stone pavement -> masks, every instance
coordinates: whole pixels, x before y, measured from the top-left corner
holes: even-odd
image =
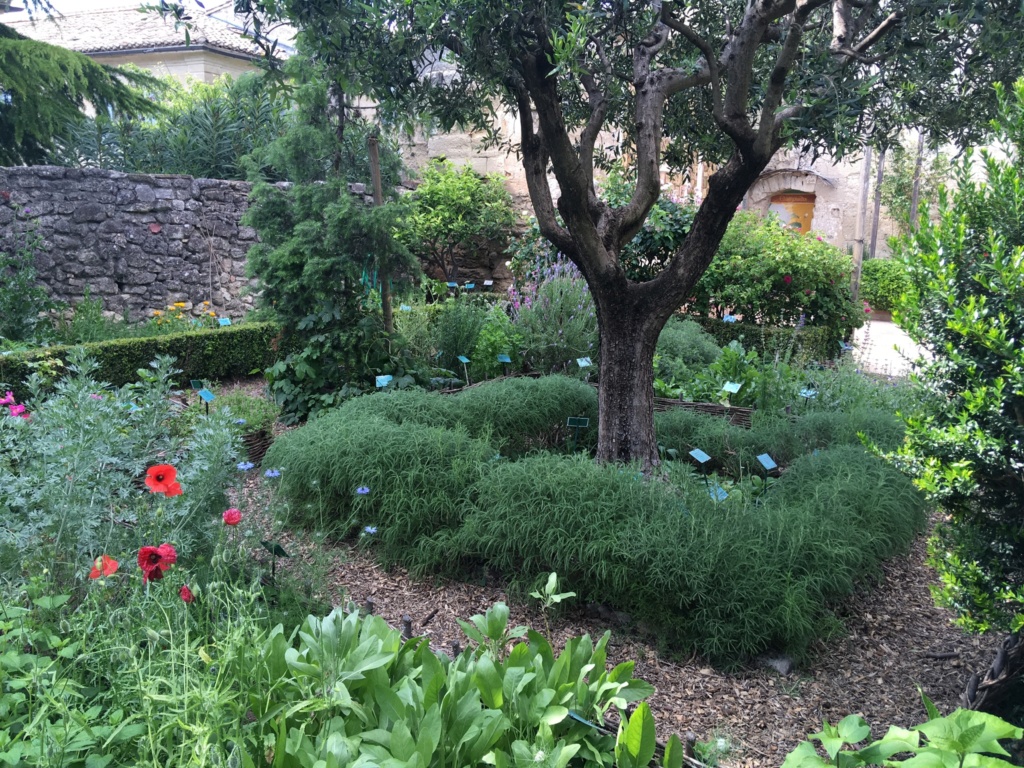
[[[875,373],[892,376],[905,377],[910,373],[912,360],[916,359],[923,351],[898,327],[892,321],[870,320],[854,333],[854,358],[865,369]]]

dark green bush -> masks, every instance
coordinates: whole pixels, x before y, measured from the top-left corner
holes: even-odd
[[[581,600],[607,603],[641,621],[672,646],[694,648],[719,662],[736,662],[774,646],[798,653],[818,634],[830,602],[850,592],[857,577],[876,570],[881,560],[907,545],[924,520],[922,499],[904,477],[860,448],[850,446],[798,460],[761,503],[713,503],[701,481],[682,482],[681,486],[645,480],[629,469],[597,465],[585,459],[541,456],[492,467],[473,492],[475,502],[460,529],[439,532],[408,555],[419,568],[438,568],[461,575],[482,564],[498,569],[524,590],[547,571],[558,571],[564,586],[577,592]]]
[[[993,125],[1005,154],[1001,158],[983,150],[978,164],[970,153],[956,166],[952,191],[940,193],[937,217],[897,244],[896,255],[906,262],[916,295],[898,307],[897,319],[910,336],[930,354],[916,374],[924,396],[907,420],[907,442],[895,459],[946,513],[933,544],[932,562],[941,575],[942,587],[937,593],[942,603],[956,611],[963,627],[980,631],[995,627],[1011,631],[1024,627],[1024,347],[1024,108],[1024,78],[1010,90],[999,89],[1000,115]]]
[[[712,457],[711,468],[734,478],[762,472],[755,456],[768,452],[776,462],[784,466],[810,451],[848,445],[860,445],[859,433],[864,433],[872,442],[886,450],[894,449],[902,442],[903,425],[894,412],[868,407],[860,407],[847,412],[814,411],[791,418],[769,416],[755,419],[751,430],[733,426],[724,419],[678,409],[656,414],[655,419],[658,442],[665,450],[674,449],[679,460],[688,461],[687,453],[697,447]]]
[[[743,322],[724,322],[719,319],[694,316],[686,318],[699,324],[714,340],[718,346],[725,347],[733,340],[739,341],[748,349],[756,349],[759,353],[770,356],[791,354],[808,360],[832,360],[840,355],[839,339],[827,328],[805,326],[801,328],[757,325]]]
[[[566,419],[572,416],[590,417],[591,427],[580,432],[579,447],[589,447],[596,443],[597,421],[597,394],[592,386],[567,377],[551,376],[536,379],[530,378],[502,379],[472,387],[451,396],[414,390],[379,393],[354,399],[339,407],[338,412],[352,418],[375,416],[400,425],[411,424],[448,428],[464,427],[471,436],[489,438],[506,456],[517,456],[536,449],[558,449],[564,446],[566,435]]]
[[[853,302],[851,291],[852,259],[834,246],[813,235],[802,235],[780,226],[778,221],[747,212],[737,214],[726,231],[715,258],[694,289],[688,309],[691,313],[721,319],[727,313],[740,316],[747,322],[770,326],[796,326],[802,319],[807,326],[827,328],[834,339],[845,338],[853,329],[863,324],[863,310]]]
[[[95,359],[99,365],[94,378],[117,386],[136,381],[138,369],[148,369],[149,363],[159,355],[169,355],[176,358],[175,368],[182,369],[175,382],[178,386],[184,386],[192,379],[216,380],[249,376],[254,372],[260,373],[276,360],[275,340],[279,333],[277,326],[269,323],[254,323],[222,328],[181,333],[159,337],[114,340],[81,345],[89,357]],[[72,347],[53,346],[24,353],[0,354],[0,382],[4,383],[19,396],[24,392],[24,382],[34,370],[52,371],[64,364]]]
[[[913,288],[909,277],[906,265],[897,260],[887,259],[871,259],[863,263],[860,292],[860,296],[873,310],[892,311],[897,305],[902,295]]]
[[[339,409],[280,436],[267,452],[262,465],[281,468],[280,489],[289,502],[288,513],[291,521],[341,535],[349,535],[368,526],[376,529],[372,535],[385,559],[397,559],[397,554],[415,547],[419,537],[461,524],[469,488],[483,475],[498,450],[488,441],[470,437],[462,427],[448,429],[409,422],[401,424],[370,416],[357,416]],[[359,488],[370,489],[366,495],[358,493]]]
[[[657,361],[656,376],[667,381],[685,376],[693,369],[709,365],[715,361],[721,352],[713,337],[694,321],[673,316],[668,322],[659,336],[656,351]]]

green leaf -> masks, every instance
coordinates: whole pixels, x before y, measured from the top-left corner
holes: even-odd
[[[653,757],[656,747],[655,722],[648,706],[645,702],[640,704],[629,719],[625,731],[621,737],[627,751],[633,760],[633,764],[637,766],[646,766]]]
[[[839,722],[837,731],[840,737],[844,742],[851,744],[862,741],[869,736],[871,730],[864,718],[859,715],[849,715]]]
[[[663,768],[682,768],[685,751],[682,743],[677,734],[672,734],[667,743],[664,752],[662,763]]]
[[[473,680],[479,691],[485,705],[493,709],[501,709],[503,702],[503,689],[502,678],[497,668],[489,655],[485,653],[477,662],[475,671],[473,675]]]

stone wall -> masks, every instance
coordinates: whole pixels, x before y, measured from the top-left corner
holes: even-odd
[[[0,190],[10,194],[10,202],[0,207],[0,249],[5,250],[31,230],[42,240],[35,259],[40,279],[55,299],[69,303],[81,299],[87,290],[93,298],[102,298],[106,310],[139,318],[179,301],[198,312],[200,306],[226,316],[239,317],[252,305],[254,297],[242,294],[250,282],[245,276],[246,250],[256,242],[256,231],[240,224],[251,185],[245,182],[197,179],[191,177],[130,174],[101,170],[37,166],[0,169]]]
[[[42,239],[35,258],[39,278],[56,300],[73,304],[86,294],[103,300],[105,311],[139,320],[180,301],[194,314],[210,311],[237,319],[253,306],[254,297],[247,291],[255,283],[245,277],[246,252],[258,240],[255,230],[240,223],[247,206],[251,183],[193,178],[188,176],[129,174],[105,170],[35,166],[0,169],[0,251],[7,251],[31,230]],[[503,252],[485,248],[463,260],[459,283],[493,279],[497,288],[506,288],[510,280]],[[350,193],[371,203],[364,184],[349,184]]]

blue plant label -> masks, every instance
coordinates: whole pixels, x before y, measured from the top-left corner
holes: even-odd
[[[231,319],[226,317],[221,317],[223,318],[219,318],[218,322],[220,326],[230,326],[232,323]]]
[[[810,399],[815,398],[818,394],[816,390],[809,388],[805,388],[800,391],[799,396],[806,399]]]
[[[778,465],[769,454],[765,453],[756,457],[759,462],[767,472],[776,469]]]
[[[726,393],[735,394],[739,392],[742,386],[742,383],[740,383],[729,381],[724,384],[722,388]]]
[[[491,280],[485,280],[482,284],[486,287],[492,287],[495,281]]]
[[[507,354],[497,354],[497,362],[505,364],[509,364],[512,362],[510,356]]]
[[[393,379],[393,375],[379,375],[375,377],[376,383],[376,388],[383,388],[387,386]]]
[[[590,357],[582,357],[577,359],[577,363],[580,368],[592,367],[592,362]]]
[[[729,314],[722,317],[723,322],[728,323],[733,323],[737,322],[736,316]]]
[[[464,289],[467,290],[473,290],[475,287],[475,283],[465,283],[464,285]]]
[[[569,417],[567,420],[567,427],[584,428],[589,428],[589,417]]]
[[[193,390],[199,390],[204,388],[203,382],[199,380],[190,380],[190,384]]]
[[[719,484],[714,484],[708,488],[709,495],[714,501],[719,502],[723,501],[728,498],[728,494]]]
[[[464,355],[460,355],[456,358],[465,365],[470,363],[470,359]]]
[[[854,350],[854,346],[841,340],[840,339],[839,344],[841,351],[845,352]]]
[[[700,449],[694,449],[689,452],[689,455],[701,464],[703,464],[709,461],[711,457],[706,453]]]
[[[203,388],[198,391],[198,395],[204,402],[209,403],[213,401],[215,396],[209,389]]]
[[[412,309],[410,305],[405,304],[401,304],[400,307],[400,311],[405,312],[411,312]]]
[[[456,288],[458,287],[456,282],[447,282],[446,284],[448,288]]]

